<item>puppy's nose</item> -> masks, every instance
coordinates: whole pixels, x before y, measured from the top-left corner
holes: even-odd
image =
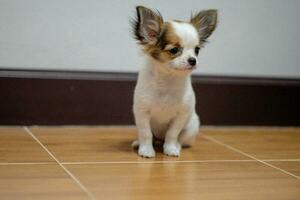
[[[191,66],[195,66],[197,61],[196,60],[194,57],[190,57],[188,60],[188,62]]]

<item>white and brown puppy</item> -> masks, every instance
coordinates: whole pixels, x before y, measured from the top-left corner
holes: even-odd
[[[155,152],[153,146],[153,136],[164,141],[163,149],[165,154],[171,156],[180,156],[181,146],[192,146],[199,129],[199,118],[195,111],[195,97],[191,82],[190,73],[197,67],[198,61],[197,56],[207,39],[215,29],[217,21],[217,10],[205,10],[200,12],[193,16],[189,22],[175,21],[164,21],[162,17],[158,11],[153,11],[145,7],[138,6],[136,19],[133,22],[133,29],[136,40],[138,41],[147,57],[146,58],[147,63],[140,72],[134,94],[134,103],[133,107],[136,125],[138,130],[138,140],[133,142],[133,146],[138,147],[138,155],[145,157],[155,157]]]

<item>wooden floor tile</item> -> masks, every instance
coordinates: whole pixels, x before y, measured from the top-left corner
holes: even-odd
[[[206,134],[220,141],[238,149],[255,157],[259,159],[300,159],[300,128],[217,128],[207,128],[202,131]]]
[[[131,148],[130,144],[136,137],[136,129],[121,127],[90,127],[36,127],[30,129],[34,134],[59,161],[64,162],[64,166],[71,171],[86,188],[99,199],[141,199],[145,200],[162,199],[183,200],[188,199],[223,200],[263,200],[268,199],[277,200],[300,200],[300,180],[279,170],[253,160],[244,162],[250,158],[200,136],[197,140],[196,144],[193,148],[183,149],[182,154],[179,158],[168,157],[162,154],[160,147],[156,159],[143,159]],[[88,199],[87,195],[63,169],[55,163],[40,145],[21,128],[0,127],[0,199],[76,199]],[[300,159],[300,129],[292,128],[207,128],[201,129],[204,134],[247,153],[259,159],[264,159],[271,164],[295,175],[300,177],[300,161],[276,161],[276,159]],[[145,161],[191,161],[189,162],[151,162],[145,163]],[[30,164],[30,162],[54,162],[51,164]],[[125,161],[124,163],[110,163]],[[104,163],[94,163],[99,161]]]
[[[300,180],[257,162],[227,162],[225,163],[195,163],[141,164],[120,164],[78,165],[65,165],[71,172],[80,179],[83,184],[99,199],[116,199],[124,200],[137,199],[150,200],[158,199],[187,200],[194,199],[217,200],[264,200],[268,199],[277,200],[300,200]]]
[[[45,165],[5,165],[7,166],[0,165],[0,199],[11,200],[35,200],[35,199],[39,200],[43,199],[44,200],[48,199],[59,200],[67,200],[88,199],[87,196],[67,174],[62,170],[60,166],[53,164],[49,164]]]
[[[180,158],[169,157],[162,154],[162,149],[158,149],[157,157],[153,159],[147,159],[139,157],[136,152],[131,147],[131,143],[136,137],[136,128],[110,128],[88,127],[75,127],[49,128],[45,127],[43,128],[32,128],[31,130],[48,149],[62,162],[75,162],[86,161],[90,162],[101,161],[151,161],[190,160],[231,160],[250,159],[242,155],[199,136],[195,145],[191,148],[183,149]]]
[[[268,162],[271,164],[275,166],[285,170],[295,175],[300,177],[300,161],[287,161],[283,162]]]
[[[25,162],[54,162],[41,146],[22,128],[8,128],[0,127],[0,163]]]

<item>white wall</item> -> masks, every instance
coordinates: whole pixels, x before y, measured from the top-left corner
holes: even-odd
[[[123,0],[0,0],[0,68],[23,69],[62,70],[110,71],[133,72],[138,71],[142,63],[142,58],[130,33],[129,19],[134,16],[134,6],[140,4],[159,9],[166,19],[188,19],[191,11],[196,11],[200,9],[215,8],[220,10],[219,25],[206,48],[200,54],[201,66],[196,73],[214,75],[230,75],[280,77],[300,78],[300,0],[228,0],[224,1],[216,0],[184,0],[177,1],[165,0],[161,1],[149,0],[145,1]]]

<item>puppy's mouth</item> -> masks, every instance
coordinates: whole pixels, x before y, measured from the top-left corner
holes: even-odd
[[[173,67],[173,69],[175,69],[177,71],[188,71],[186,72],[191,71],[195,69],[196,69],[197,66],[195,64],[194,66],[190,65],[184,65],[184,66],[179,68],[177,67]]]

